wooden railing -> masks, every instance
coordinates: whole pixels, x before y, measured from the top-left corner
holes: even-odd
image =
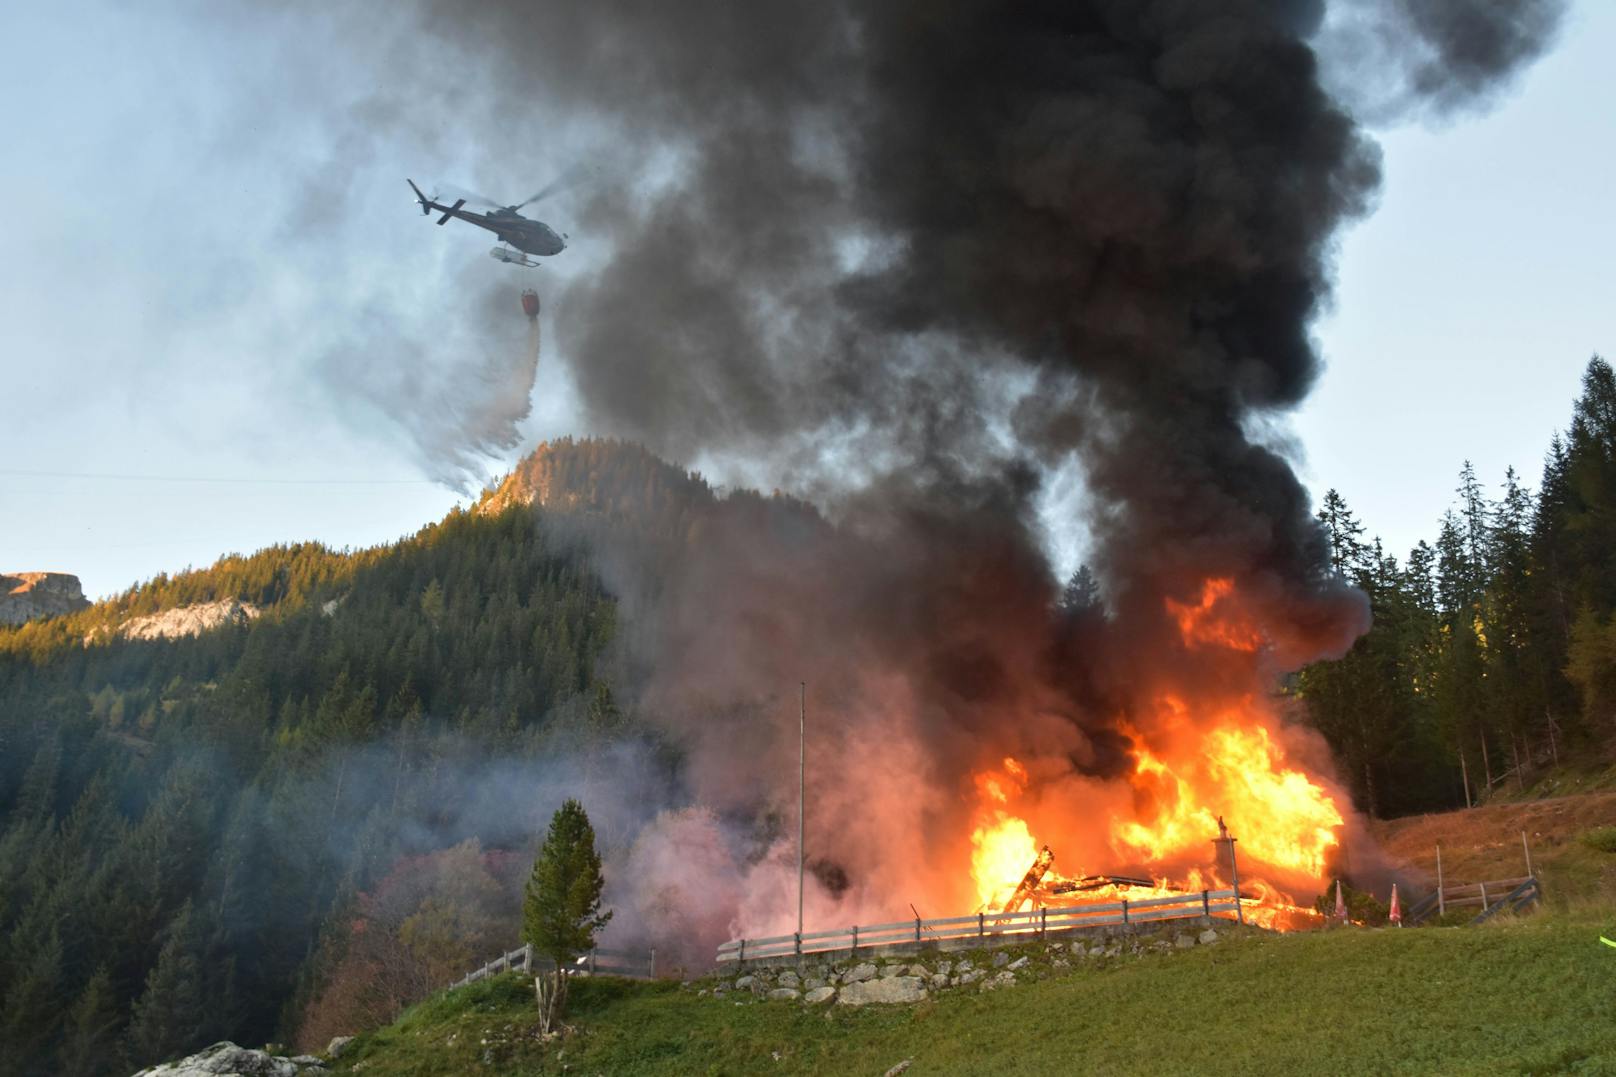
[[[979,913],[974,915],[928,920],[916,919],[871,925],[859,925],[844,929],[752,939],[742,938],[729,941],[718,947],[717,962],[724,963],[845,950],[851,952],[950,940],[989,939],[1009,935],[1045,935],[1104,926],[1128,925],[1191,917],[1207,917],[1240,912],[1233,889],[1197,892],[1141,900],[1014,913]]]
[[[653,947],[648,953],[598,948],[578,957],[572,970],[572,975],[611,975],[633,978],[654,979],[656,975],[656,952]],[[530,943],[520,948],[497,957],[448,986],[451,990],[508,970],[518,970],[527,973],[552,970],[555,964],[548,958],[535,953]]]
[[[1536,878],[1528,877],[1503,897],[1496,900],[1492,905],[1488,906],[1471,921],[1472,925],[1483,923],[1502,910],[1519,911],[1534,903],[1541,900],[1541,886]]]
[[[1535,876],[1520,877],[1465,884],[1443,885],[1409,909],[1404,918],[1405,924],[1415,925],[1435,914],[1444,916],[1449,909],[1479,906],[1481,911],[1474,922],[1480,922],[1491,916],[1498,905],[1508,903],[1512,909],[1522,908],[1541,898],[1541,886]]]

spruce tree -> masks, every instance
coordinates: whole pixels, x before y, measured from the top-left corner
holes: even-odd
[[[580,802],[570,798],[555,813],[528,882],[524,898],[524,937],[538,953],[548,957],[556,967],[547,992],[542,977],[535,980],[539,996],[541,1027],[546,1032],[565,1011],[567,972],[577,957],[593,948],[596,932],[610,922],[612,911],[601,911],[600,900],[604,882],[594,831]]]
[[[197,956],[200,947],[194,928],[191,906],[188,900],[169,925],[157,962],[147,977],[144,991],[134,1005],[133,1016],[127,1035],[130,1061],[138,1066],[151,1065],[171,1058],[194,1046],[204,1024],[204,1002],[201,980],[202,971]]]
[[[117,1071],[122,1061],[118,1047],[118,1030],[122,1021],[109,970],[102,966],[97,968],[68,1015],[65,1035],[59,1056],[59,1069],[63,1077],[96,1077]]]

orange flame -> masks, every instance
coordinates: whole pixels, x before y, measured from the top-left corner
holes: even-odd
[[[1113,844],[1153,861],[1179,858],[1205,849],[1222,814],[1245,822],[1240,854],[1261,864],[1312,877],[1323,877],[1328,856],[1338,843],[1343,819],[1330,794],[1301,771],[1284,767],[1284,751],[1251,715],[1227,715],[1171,766],[1155,755],[1135,732],[1135,788],[1151,813],[1145,820],[1120,820],[1113,828]]]
[[[1323,881],[1345,820],[1326,784],[1292,761],[1278,736],[1280,721],[1255,690],[1245,697],[1198,700],[1162,693],[1140,727],[1120,726],[1132,744],[1133,769],[1125,778],[1133,796],[1133,811],[1115,814],[1105,835],[1122,871],[1146,869],[1154,885],[1119,877],[1045,874],[1032,899],[1042,905],[1103,903],[1230,887],[1233,882],[1213,851],[1221,816],[1237,830],[1242,905],[1248,921],[1280,929],[1309,926],[1318,920],[1271,883],[1293,886]],[[1038,858],[1042,840],[1033,835],[1017,804],[1029,786],[1029,773],[1017,759],[1006,757],[1001,764],[973,775],[977,801],[971,834],[971,874],[981,910],[1000,910]],[[1165,600],[1186,646],[1250,654],[1263,648],[1268,641],[1243,604],[1230,578],[1207,579],[1196,604]],[[1061,854],[1061,834],[1046,835],[1057,857]],[[1052,823],[1045,812],[1027,811],[1044,828]],[[1093,844],[1073,843],[1084,850],[1093,855]]]
[[[983,806],[978,809],[977,823],[972,834],[972,875],[981,908],[996,909],[1010,896],[1038,854],[1038,848],[1025,821],[998,807],[1008,804],[1011,795],[1019,795],[1027,782],[1027,771],[1016,759],[1007,756],[1002,762],[1002,769],[979,772],[973,777]]]
[[[1177,622],[1184,642],[1188,647],[1217,646],[1239,651],[1253,652],[1259,649],[1265,640],[1262,634],[1231,601],[1234,590],[1233,580],[1215,577],[1204,582],[1199,603],[1192,605],[1169,598],[1164,600],[1168,610]]]
[[[1038,855],[1038,848],[1025,821],[1002,811],[997,811],[990,822],[977,827],[973,832],[972,874],[981,907],[989,911],[1001,909]]]

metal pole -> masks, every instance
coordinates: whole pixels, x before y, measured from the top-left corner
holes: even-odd
[[[1534,875],[1526,833],[1522,829],[1521,836],[1525,858],[1528,877],[1535,877]]]
[[[799,818],[798,851],[798,897],[797,934],[800,939],[803,929],[804,855],[805,777],[805,740],[806,736],[805,697],[806,687],[805,682],[801,682],[799,700]]]

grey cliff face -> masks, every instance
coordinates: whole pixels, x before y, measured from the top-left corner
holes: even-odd
[[[34,619],[68,614],[88,607],[90,603],[84,596],[80,581],[75,575],[53,572],[24,572],[11,574],[0,574],[0,625],[18,625]]]

